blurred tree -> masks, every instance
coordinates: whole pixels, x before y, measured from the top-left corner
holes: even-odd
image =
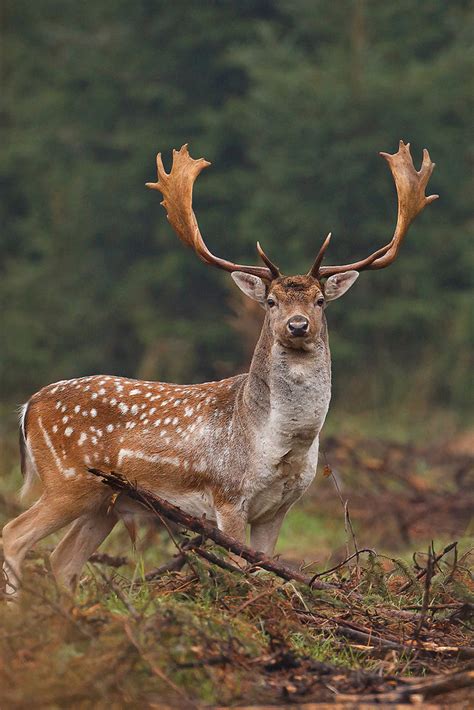
[[[249,91],[229,111],[228,121],[237,121],[245,138],[249,160],[248,179],[254,183],[241,214],[241,236],[256,234],[286,271],[305,271],[328,230],[334,235],[327,261],[346,262],[370,252],[390,239],[396,218],[396,196],[388,168],[377,155],[378,150],[396,151],[399,137],[412,142],[415,161],[421,160],[421,150],[426,144],[438,166],[430,185],[431,192],[439,192],[442,198],[414,224],[396,266],[386,271],[364,275],[347,298],[331,306],[329,315],[336,370],[336,393],[383,404],[412,394],[412,398],[458,406],[463,399],[462,389],[469,371],[468,355],[470,302],[466,291],[472,283],[472,249],[468,242],[471,214],[470,148],[468,141],[473,97],[467,88],[472,80],[473,60],[468,3],[427,2],[415,6],[407,0],[396,5],[358,0],[346,3],[281,0],[281,22],[269,21],[260,24],[258,41],[235,50],[234,56],[250,77]],[[416,379],[406,377],[407,363],[418,372]],[[369,380],[365,375],[367,364],[372,370]],[[377,389],[367,391],[368,381]]]
[[[202,266],[172,235],[156,196],[144,190],[143,183],[154,176],[154,153],[190,142],[193,156],[204,155],[216,165],[200,178],[195,199],[200,222],[212,248],[229,258],[252,260],[257,237],[286,273],[307,269],[326,231],[335,232],[329,260],[354,259],[388,240],[395,221],[395,196],[388,171],[376,151],[394,150],[400,137],[411,141],[418,159],[425,144],[438,164],[431,186],[442,198],[414,226],[397,265],[385,272],[364,275],[350,296],[330,308],[337,392],[382,405],[405,395],[431,403],[460,406],[469,400],[465,385],[470,365],[467,351],[472,253],[469,247],[469,123],[473,112],[468,89],[472,75],[472,20],[468,1],[381,4],[368,0],[242,0],[239,4],[214,1],[169,3],[162,0],[86,4],[54,0],[37,3],[7,0],[2,4],[2,152],[0,156],[1,216],[0,308],[2,313],[1,390],[7,401],[20,400],[49,380],[101,371],[154,378],[196,381],[230,374],[239,368],[247,347],[237,330],[229,333],[226,277]],[[407,361],[415,377],[406,378]]]

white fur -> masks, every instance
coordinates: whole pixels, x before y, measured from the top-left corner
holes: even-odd
[[[297,360],[282,356],[281,347],[275,343],[272,349],[272,359],[274,363],[270,386],[271,391],[270,414],[256,438],[256,459],[259,463],[251,480],[252,490],[248,500],[250,521],[276,512],[283,505],[290,505],[298,499],[310,484],[316,472],[319,444],[319,436],[329,407],[330,397],[330,373],[325,366],[325,358],[306,361],[304,365]]]
[[[25,444],[25,462],[24,481],[19,496],[21,500],[27,497],[33,487],[35,482],[38,478],[38,472],[32,450],[26,436],[25,423],[29,402],[28,402],[19,407],[19,421],[21,433]]]

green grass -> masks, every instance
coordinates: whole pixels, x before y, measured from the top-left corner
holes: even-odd
[[[337,518],[325,517],[305,509],[303,502],[299,507],[292,508],[283,523],[278,541],[276,551],[284,556],[311,562],[324,563],[334,551],[344,545],[346,537],[344,528],[343,513]]]

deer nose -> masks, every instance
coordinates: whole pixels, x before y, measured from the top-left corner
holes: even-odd
[[[289,330],[292,336],[303,336],[307,333],[309,326],[309,320],[305,317],[301,315],[296,315],[289,319],[287,323],[288,330]]]

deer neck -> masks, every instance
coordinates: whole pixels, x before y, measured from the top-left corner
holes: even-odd
[[[318,435],[323,425],[329,405],[331,389],[331,364],[326,321],[324,321],[320,336],[313,351],[309,352],[285,348],[273,338],[267,318],[266,317],[254,354],[243,392],[243,399],[246,406],[260,423],[258,429],[269,428],[290,440],[294,438],[307,439],[309,443]]]

